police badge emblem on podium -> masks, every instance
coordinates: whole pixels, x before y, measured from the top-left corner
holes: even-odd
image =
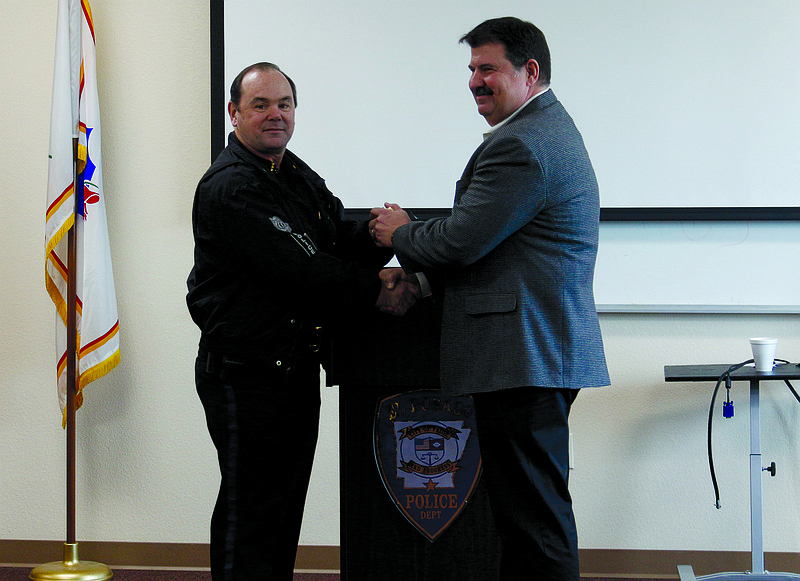
[[[438,390],[418,390],[398,394],[381,400],[378,404],[374,426],[374,448],[377,466],[384,485],[394,504],[411,525],[432,542],[451,525],[463,510],[480,479],[481,467],[473,401],[470,396],[448,396]]]

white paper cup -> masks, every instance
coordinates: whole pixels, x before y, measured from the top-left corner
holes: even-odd
[[[759,371],[769,371],[773,369],[775,352],[777,343],[777,338],[759,337],[761,338],[750,338],[751,347],[755,364],[755,369]]]

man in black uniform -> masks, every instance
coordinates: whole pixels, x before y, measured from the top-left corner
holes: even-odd
[[[258,63],[241,72],[232,84],[229,113],[234,130],[225,149],[211,166],[196,188],[193,211],[195,263],[188,280],[187,302],[191,316],[202,332],[195,371],[197,390],[205,411],[209,431],[218,454],[222,482],[211,521],[211,568],[214,581],[291,580],[318,431],[320,400],[320,335],[326,325],[334,324],[360,309],[377,308],[395,314],[403,314],[419,296],[418,288],[399,273],[399,269],[381,270],[393,253],[377,247],[368,233],[366,222],[344,221],[342,203],[328,191],[323,180],[286,147],[293,133],[296,98],[295,84],[272,63]]]

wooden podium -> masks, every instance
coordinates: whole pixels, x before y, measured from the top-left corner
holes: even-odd
[[[375,424],[378,405],[383,399],[399,393],[424,389],[438,389],[440,312],[437,303],[423,299],[403,317],[394,317],[375,311],[353,320],[342,334],[334,338],[327,384],[340,386],[341,581],[420,581],[450,579],[469,581],[491,581],[498,578],[500,545],[491,514],[485,489],[480,478],[462,512],[432,542],[410,523],[395,503],[381,477],[375,452]]]

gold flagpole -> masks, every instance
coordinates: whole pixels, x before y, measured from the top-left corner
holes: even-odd
[[[66,514],[67,536],[63,554],[63,561],[49,563],[38,566],[31,571],[29,578],[34,581],[107,581],[113,577],[112,571],[104,564],[88,561],[80,561],[78,557],[78,545],[76,541],[76,496],[75,492],[76,470],[76,438],[75,419],[77,387],[77,221],[77,216],[68,232],[67,331],[66,399],[67,437],[67,481],[66,490],[67,510]],[[78,137],[73,139],[73,156],[74,172],[73,183],[76,201],[78,194],[77,165]]]

